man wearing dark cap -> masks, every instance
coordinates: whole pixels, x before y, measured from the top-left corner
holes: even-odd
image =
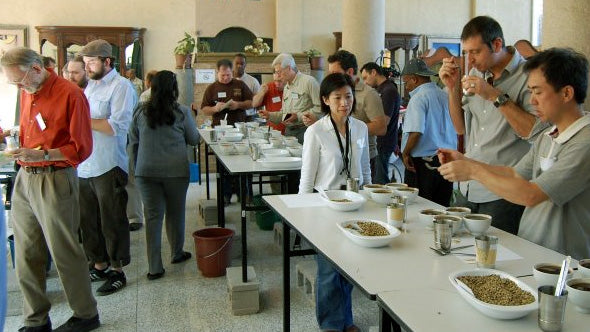
[[[403,163],[406,168],[406,178],[405,182],[418,188],[420,196],[448,207],[452,192],[452,182],[447,181],[435,170],[440,165],[437,155],[438,148],[447,148],[456,149],[457,143],[457,137],[449,114],[447,94],[431,81],[430,77],[437,74],[430,70],[421,59],[413,59],[403,68],[402,79],[410,95],[410,99],[407,107],[403,125],[402,152]]]
[[[127,135],[133,112],[138,97],[130,81],[120,75],[115,69],[111,46],[106,40],[95,40],[84,46],[79,53],[83,58],[87,74],[90,79],[85,91],[90,107],[93,144],[93,151],[89,158],[79,166],[80,185],[81,227],[84,249],[92,265],[90,272],[91,281],[107,280],[97,290],[97,295],[107,295],[122,289],[126,284],[126,278],[122,268],[130,263],[130,243],[129,224],[126,213],[126,208],[128,197],[125,188],[128,181],[128,157],[126,153]]]
[[[12,212],[16,255],[15,255],[17,279],[23,295],[23,308],[24,326],[19,331],[52,332],[52,326],[49,316],[51,305],[46,293],[46,265],[49,251],[54,261],[68,302],[74,316],[54,331],[91,331],[100,325],[95,299],[92,295],[85,256],[78,240],[78,231],[80,220],[78,179],[75,168],[92,153],[91,128],[88,103],[81,90],[74,85],[44,67],[41,56],[28,48],[15,48],[5,53],[0,62],[9,83],[15,85],[22,90],[20,102],[20,147],[10,153],[21,166],[17,174],[12,197]]]

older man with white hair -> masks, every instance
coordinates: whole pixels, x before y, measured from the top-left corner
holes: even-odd
[[[274,123],[282,123],[286,126],[285,135],[297,137],[299,142],[302,143],[304,134],[307,127],[304,121],[304,114],[312,113],[317,118],[323,117],[320,109],[319,84],[312,76],[299,72],[296,66],[294,58],[291,54],[281,53],[273,60],[272,64],[274,71],[285,86],[283,92],[283,104],[281,112],[270,112],[263,110],[259,112],[260,116],[265,118]]]

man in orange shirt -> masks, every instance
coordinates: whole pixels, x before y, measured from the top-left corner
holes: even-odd
[[[92,148],[89,107],[82,90],[56,74],[53,70],[44,68],[41,56],[32,50],[24,48],[16,48],[7,52],[1,59],[1,64],[9,83],[17,86],[24,91],[21,95],[20,140],[21,147],[10,152],[21,166],[16,177],[12,202],[12,209],[16,257],[16,273],[23,296],[24,327],[18,331],[52,331],[49,313],[51,304],[46,294],[46,268],[48,250],[53,258],[73,315],[66,323],[53,331],[88,331],[98,328],[100,324],[95,300],[92,296],[85,253],[78,240],[78,231],[80,223],[78,178],[75,168],[91,154]]]
[[[253,96],[252,107],[256,108],[264,106],[265,110],[270,112],[274,112],[281,111],[282,107],[282,100],[284,84],[280,79],[279,81],[278,73],[274,71],[273,76],[273,81],[263,85],[258,93]],[[268,124],[272,128],[276,130],[280,130],[283,135],[285,131],[285,125],[282,123],[278,123],[276,124],[269,121]]]

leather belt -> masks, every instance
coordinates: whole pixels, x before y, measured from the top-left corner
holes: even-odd
[[[56,166],[50,165],[48,166],[23,166],[22,168],[28,173],[33,174],[50,173],[72,167],[70,166]]]

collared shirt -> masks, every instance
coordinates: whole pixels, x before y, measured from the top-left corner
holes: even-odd
[[[374,119],[385,115],[382,102],[376,90],[359,80],[355,85],[355,93],[356,107],[352,116],[366,123],[370,122]],[[377,156],[377,141],[376,136],[370,135],[369,138],[369,155],[371,159]]]
[[[262,104],[266,111],[272,112],[276,112],[281,111],[282,105],[283,91],[278,89],[276,82],[272,81],[267,84],[268,89],[263,99]],[[285,125],[281,123],[276,124],[269,121],[268,124],[270,126],[274,129],[279,130],[284,134],[285,130]]]
[[[244,82],[233,78],[230,82],[226,84],[216,81],[208,86],[207,87],[203,95],[203,99],[201,104],[201,108],[208,106],[213,107],[219,102],[227,103],[230,100],[240,102],[248,100],[252,100],[253,96],[252,92]],[[212,115],[213,125],[218,125],[221,119],[223,119],[227,116],[228,124],[232,125],[236,122],[242,122],[246,120],[246,115],[245,110],[241,109],[230,110],[226,109]]]
[[[325,190],[332,189],[340,189],[341,185],[346,184],[346,174],[341,171],[344,165],[341,151],[330,116],[325,116],[309,127],[305,133],[302,156],[303,162],[299,189],[299,193],[311,193],[316,186]],[[368,148],[368,129],[365,123],[350,116],[349,125],[351,135],[350,176],[354,178],[359,178],[359,185],[371,184],[371,175]],[[342,142],[345,143],[345,137],[341,135]]]
[[[283,120],[283,115],[290,113],[297,113],[297,119],[286,127],[299,127],[303,126],[302,119],[303,112],[310,111],[319,119],[323,116],[320,109],[321,103],[320,99],[319,86],[318,82],[312,76],[297,72],[297,73],[293,81],[285,85],[283,92],[283,107],[281,112],[270,113],[269,118],[272,122],[279,123]]]
[[[418,142],[414,148],[409,154],[413,157],[425,157],[435,155],[438,148],[442,148],[457,149],[457,136],[451,120],[448,105],[448,95],[433,82],[420,85],[410,92],[410,98],[405,115],[403,127],[402,150],[405,148],[410,132],[417,132],[422,134]]]
[[[247,73],[244,73],[242,77],[236,77],[237,80],[240,80],[244,82],[252,92],[252,96],[259,92],[261,86],[258,80],[252,76]],[[246,115],[251,116],[256,114],[256,110],[255,108],[251,108],[246,110]]]
[[[390,118],[389,124],[387,126],[387,130],[385,135],[377,137],[377,148],[378,152],[385,152],[387,153],[394,152],[398,147],[399,111],[401,102],[400,96],[396,86],[393,82],[387,79],[385,81],[376,87],[376,89],[382,101],[384,112],[384,114]]]
[[[118,166],[128,173],[128,160],[126,149],[128,129],[132,118],[132,113],[138,98],[130,81],[119,74],[113,69],[100,80],[90,80],[85,92],[90,105],[90,114],[92,119],[106,119],[114,132],[113,136],[94,130],[92,131],[93,143],[93,152],[90,157],[79,166],[78,176],[82,178],[97,177]]]
[[[520,224],[518,235],[535,243],[578,259],[590,257],[590,173],[587,166],[590,155],[590,115],[585,115],[569,126],[556,137],[549,135],[555,128],[548,130],[538,138],[532,148],[515,167],[515,171],[524,178],[538,185],[541,190],[550,198],[534,206],[525,208]]]
[[[72,83],[56,75],[52,70],[48,70],[49,75],[40,90],[34,94],[21,91],[20,143],[22,147],[33,149],[41,148],[45,150],[58,148],[66,160],[62,161],[18,162],[19,164],[29,166],[71,166],[76,167],[92,153],[92,140],[88,102],[82,90]]]
[[[151,97],[151,87],[143,91],[139,97],[139,102],[148,102]]]
[[[512,128],[502,113],[494,106],[492,102],[482,98],[478,95],[463,98],[466,134],[465,138],[466,156],[476,160],[495,165],[514,166],[529,150],[534,139],[548,126],[537,119],[529,137],[519,137]],[[508,51],[512,54],[512,58],[503,71],[500,77],[493,82],[494,87],[509,95],[511,100],[528,112],[535,115],[534,110],[530,103],[530,93],[527,88],[527,75],[523,69],[525,61],[513,47],[507,47]],[[460,182],[460,190],[471,202],[480,203],[488,202],[500,199],[500,197],[492,193],[477,181]],[[485,79],[489,77],[491,73],[483,73],[474,68],[470,72],[470,76],[477,76]]]

